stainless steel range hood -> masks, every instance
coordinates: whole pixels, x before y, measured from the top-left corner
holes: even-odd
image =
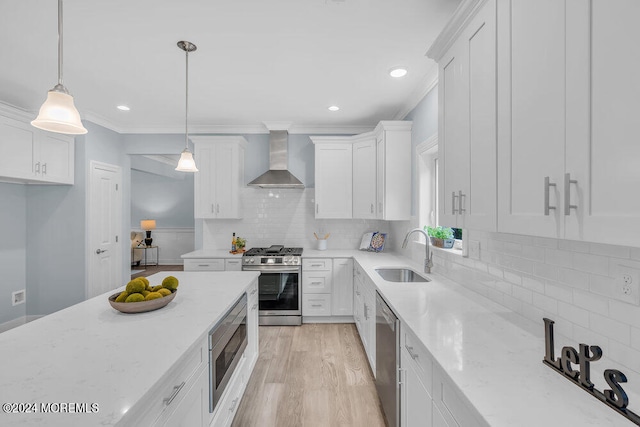
[[[304,188],[304,184],[287,170],[288,138],[288,132],[285,130],[271,130],[269,134],[269,145],[270,169],[246,185],[251,186],[265,188]]]

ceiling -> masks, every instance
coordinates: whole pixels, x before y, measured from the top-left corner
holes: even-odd
[[[437,76],[437,66],[424,55],[461,0],[108,0],[64,0],[64,83],[71,93],[83,118],[123,133],[184,133],[185,117],[185,53],[176,46],[178,40],[189,40],[199,48],[189,56],[189,132],[266,131],[263,122],[290,122],[297,131],[320,132],[360,132],[359,128],[371,128],[380,120],[402,118],[424,95]],[[35,113],[57,80],[57,0],[1,0],[0,5],[0,101]],[[400,79],[389,77],[388,71],[398,64],[408,68],[408,75]],[[124,113],[115,107],[122,103],[132,110]],[[333,113],[326,108],[337,104],[341,109]]]

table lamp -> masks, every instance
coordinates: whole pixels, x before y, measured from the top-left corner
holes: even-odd
[[[140,225],[142,229],[146,231],[145,245],[147,246],[151,246],[152,242],[151,234],[151,230],[155,229],[156,227],[156,220],[150,219],[144,219],[146,220],[141,220],[141,221]]]

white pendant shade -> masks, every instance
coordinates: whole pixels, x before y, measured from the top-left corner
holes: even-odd
[[[82,124],[79,113],[75,107],[73,97],[65,93],[52,90],[48,92],[47,98],[41,107],[37,118],[31,122],[32,126],[48,131],[66,134],[86,134],[87,130]]]
[[[177,166],[175,169],[176,171],[191,172],[198,172],[195,162],[193,158],[193,154],[186,148],[182,153]]]

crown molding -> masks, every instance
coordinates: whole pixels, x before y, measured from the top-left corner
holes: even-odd
[[[477,12],[487,0],[463,0],[455,10],[451,18],[447,24],[426,53],[426,56],[438,62],[456,40],[469,21],[474,17]]]
[[[85,111],[83,115],[83,119],[113,131],[117,133],[122,134],[127,133],[124,128],[115,124],[111,121],[107,119],[102,116],[91,111]]]
[[[421,81],[406,102],[402,109],[399,110],[394,117],[394,120],[403,120],[422,100],[432,90],[437,86],[439,74],[438,73],[439,65],[434,63],[432,67],[427,74]]]
[[[36,113],[10,104],[6,103],[0,101],[0,114],[6,117],[9,117],[21,121],[30,121],[36,118]]]

